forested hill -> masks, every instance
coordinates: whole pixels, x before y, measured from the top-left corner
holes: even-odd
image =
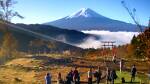
[[[33,35],[32,33],[18,30],[17,29],[6,25],[0,24],[0,35],[1,43],[2,43],[4,38],[5,32],[10,32],[12,36],[10,37],[14,37],[17,42],[18,48],[20,51],[24,51],[26,52],[30,50],[32,52],[40,52],[38,51],[43,52],[45,51],[50,52],[48,51],[61,52],[66,50],[77,51],[81,51],[82,49],[78,47],[73,46],[69,44],[68,44],[58,41],[51,39],[47,40],[43,40],[43,38]],[[23,28],[28,29],[35,32],[39,32],[40,33],[48,36],[49,38],[49,36],[56,39],[59,38],[61,38],[61,36],[59,37],[59,35],[63,35],[64,37],[65,35],[66,41],[74,43],[80,42],[85,38],[89,36],[89,35],[82,33],[77,31],[71,30],[60,29],[55,27],[50,26],[38,25],[39,24],[33,25],[18,24],[14,24],[16,25]],[[13,44],[10,39],[10,42],[13,46]]]
[[[88,36],[92,36],[93,35],[85,34],[84,33],[74,30],[62,29],[57,27],[45,25],[35,24],[28,25],[22,24],[15,24],[17,25],[24,28],[37,32],[42,34],[50,36],[58,40],[70,43],[80,43],[84,41],[84,39],[90,37]],[[93,37],[97,38],[94,36],[93,36]]]

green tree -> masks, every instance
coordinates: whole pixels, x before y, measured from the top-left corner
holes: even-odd
[[[134,35],[131,41],[131,45],[132,43],[133,45],[137,43],[137,39],[135,35]]]

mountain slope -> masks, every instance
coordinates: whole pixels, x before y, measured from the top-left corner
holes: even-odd
[[[88,8],[82,8],[81,10],[77,11],[77,12],[63,18],[59,19],[55,21],[44,23],[47,25],[51,25],[56,26],[62,28],[70,29],[79,30],[102,30],[117,31],[138,31],[137,26],[133,24],[127,23],[120,21],[111,19],[101,15],[92,10]]]
[[[63,42],[65,42],[73,44],[80,43],[84,41],[84,39],[88,38],[89,37],[95,37],[95,36],[87,34],[85,34],[81,32],[74,30],[62,29],[60,28],[47,25],[32,24],[30,25],[21,24],[17,24],[17,25],[26,29],[28,29],[32,31],[40,33],[54,38]]]
[[[86,34],[76,31],[69,30],[56,28],[56,27],[41,25],[31,25],[19,24],[15,24],[18,26],[28,30],[43,34],[47,36],[48,37],[54,38],[54,39],[46,39],[35,35],[32,33],[24,31],[22,31],[13,27],[6,25],[8,26],[5,26],[2,24],[0,24],[0,38],[1,40],[3,36],[3,32],[7,31],[6,30],[6,27],[7,27],[7,30],[13,34],[17,40],[18,42],[18,47],[19,51],[28,52],[30,50],[32,52],[37,53],[46,51],[48,52],[52,50],[53,51],[57,52],[61,52],[65,50],[76,51],[81,51],[82,49],[78,47],[76,47],[72,45],[64,43],[65,42],[57,41],[57,39],[57,35],[62,34],[66,35],[68,36],[67,41],[72,42],[73,40],[73,39],[78,41],[75,42],[80,42],[82,38],[83,39],[90,35]],[[51,46],[48,44],[53,44],[51,45],[55,47],[53,48],[48,47]],[[79,36],[73,35],[76,34],[80,36],[80,38],[77,37]],[[74,34],[72,35],[70,34],[71,31]],[[55,39],[56,39],[56,40],[53,40]],[[31,44],[32,42],[32,46]]]

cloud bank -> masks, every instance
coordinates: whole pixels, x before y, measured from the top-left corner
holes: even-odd
[[[101,41],[115,41],[116,43],[116,45],[123,45],[129,43],[130,43],[131,40],[134,35],[138,35],[138,32],[131,32],[121,31],[115,32],[107,31],[93,30],[87,31],[89,30],[84,30],[86,31],[82,31],[83,33],[92,34],[100,37],[100,39],[95,39],[92,37],[88,37],[90,38],[85,39],[85,41],[79,44],[76,44],[76,46],[83,48],[98,48],[102,47],[102,45]]]

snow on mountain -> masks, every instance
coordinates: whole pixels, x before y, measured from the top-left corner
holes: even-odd
[[[73,18],[80,18],[78,17],[83,18],[87,18],[96,17],[100,17],[102,15],[100,15],[94,11],[88,8],[83,8],[78,11],[66,17],[66,18],[70,18],[68,19]]]
[[[50,22],[44,23],[47,25],[51,25],[56,26],[62,28],[68,29],[79,30],[100,30],[115,31],[138,31],[138,29],[136,25],[120,21],[111,19],[101,15],[92,10],[93,9],[87,8],[83,8],[78,11],[70,15],[60,19]]]

